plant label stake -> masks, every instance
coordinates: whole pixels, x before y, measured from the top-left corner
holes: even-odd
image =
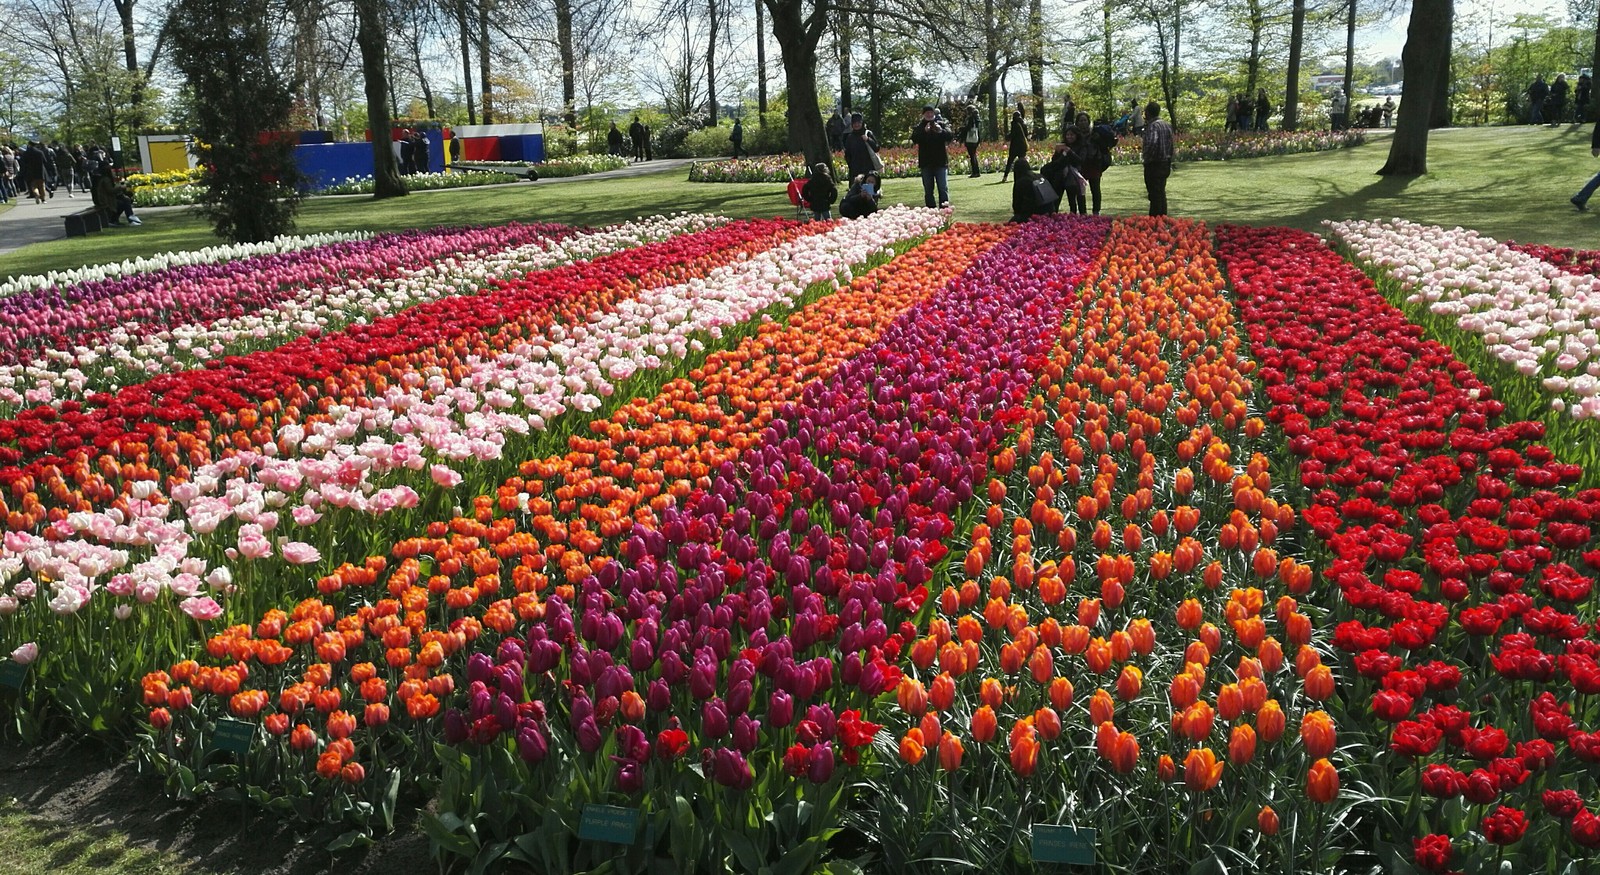
[[[586,804],[583,809],[577,837],[582,841],[603,842],[630,846],[636,841],[640,818],[640,809],[596,804]]]
[[[0,664],[0,687],[5,687],[20,690],[27,675],[30,666],[9,660]]]
[[[213,738],[216,748],[222,751],[242,755],[248,752],[255,739],[257,731],[255,724],[229,719],[221,719],[217,723]]]
[[[1095,862],[1095,849],[1096,830],[1087,828],[1082,829],[1064,825],[1046,824],[1034,824],[1032,828],[1032,839],[1031,848],[1033,861],[1040,862],[1092,866]]]

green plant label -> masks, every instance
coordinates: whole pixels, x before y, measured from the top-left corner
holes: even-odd
[[[6,687],[20,690],[28,672],[29,666],[27,665],[8,660],[0,664],[0,687]]]
[[[1034,824],[1032,831],[1032,859],[1037,862],[1058,863],[1089,866],[1095,863],[1095,847],[1096,830],[1049,824]]]
[[[636,841],[640,819],[640,809],[605,805],[590,804],[583,807],[578,834],[579,840],[606,842],[617,844],[630,845]]]
[[[254,724],[236,720],[222,719],[217,722],[213,738],[215,746],[219,750],[236,754],[244,754],[248,752],[256,738],[257,728]]]

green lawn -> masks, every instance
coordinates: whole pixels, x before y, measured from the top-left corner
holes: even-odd
[[[78,824],[63,826],[29,815],[13,802],[0,801],[0,849],[0,875],[35,875],[48,872],[54,875],[99,875],[106,872],[136,872],[148,875],[176,875],[190,871],[188,866],[178,858],[155,851],[129,847],[131,837],[114,829]]]
[[[1476,128],[1434,133],[1428,177],[1407,179],[1375,177],[1388,151],[1387,137],[1360,148],[1328,153],[1179,165],[1168,188],[1173,213],[1219,222],[1287,225],[1315,230],[1323,219],[1400,216],[1427,223],[1473,227],[1498,238],[1579,247],[1600,246],[1600,201],[1594,215],[1575,212],[1566,201],[1600,165],[1588,155],[1589,128]],[[300,233],[363,229],[379,231],[450,224],[547,221],[596,225],[648,214],[688,210],[718,212],[737,217],[790,213],[782,185],[690,184],[681,171],[639,178],[430,193],[381,203],[362,198],[316,199],[306,203],[297,226]],[[200,219],[189,212],[147,213],[145,227],[29,246],[0,258],[0,275],[16,275],[113,261],[167,250],[199,248],[216,242]],[[1009,216],[1011,188],[992,176],[972,181],[959,174],[950,183],[958,221],[1002,221]],[[1142,180],[1138,167],[1116,167],[1105,178],[1105,211],[1119,215],[1145,211]],[[889,199],[915,203],[922,201],[917,180],[891,180],[886,187]]]

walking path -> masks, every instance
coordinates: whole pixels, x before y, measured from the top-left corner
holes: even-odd
[[[65,238],[64,216],[89,207],[91,203],[88,193],[76,193],[69,198],[64,190],[58,190],[55,197],[40,205],[25,197],[11,209],[0,213],[0,253],[8,253],[32,244]],[[584,181],[597,181],[629,178],[687,168],[694,159],[660,159],[634,164],[615,170],[578,176],[558,178],[543,178],[531,184],[538,187]],[[463,189],[437,189],[412,192],[412,196],[423,196],[450,192],[530,186],[525,180]],[[141,207],[137,214],[160,213],[193,209],[189,206]],[[110,227],[98,233],[105,234],[137,234],[138,227]],[[319,200],[325,198],[371,198],[369,194],[316,196],[307,200]]]

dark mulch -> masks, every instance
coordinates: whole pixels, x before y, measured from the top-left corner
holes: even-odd
[[[0,742],[0,800],[11,799],[64,841],[86,833],[124,835],[132,845],[164,851],[191,862],[194,873],[249,873],[253,875],[311,875],[336,871],[343,875],[392,875],[440,872],[440,867],[430,856],[427,839],[416,827],[417,811],[400,812],[394,833],[371,846],[334,856],[324,849],[343,828],[291,823],[247,805],[215,801],[177,802],[164,795],[160,777],[140,771],[132,758],[65,738],[33,749]]]

